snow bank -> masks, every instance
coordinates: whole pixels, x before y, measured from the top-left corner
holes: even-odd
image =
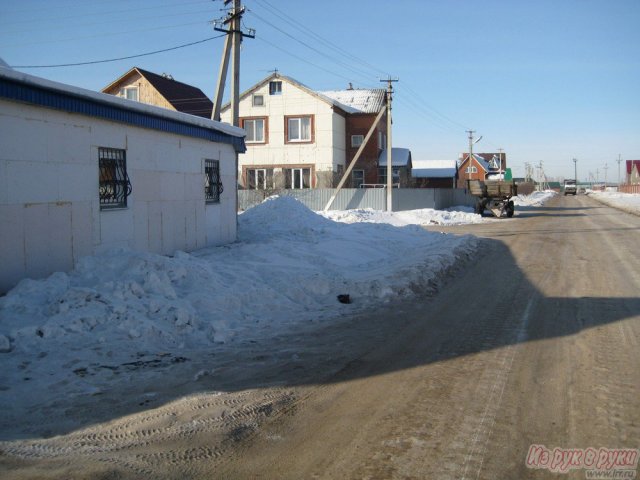
[[[532,193],[528,195],[520,195],[516,196],[513,200],[516,206],[541,206],[547,201],[554,196],[557,195],[557,192],[550,190],[544,191],[537,191]]]
[[[323,216],[335,221],[345,223],[356,223],[360,222],[375,223],[386,223],[394,226],[421,225],[451,225],[472,224],[481,223],[487,220],[480,215],[473,213],[473,208],[464,206],[457,206],[445,210],[421,209],[398,212],[386,212],[370,209],[358,209],[342,211],[338,211],[318,212]]]
[[[640,194],[633,194],[618,192],[589,191],[588,194],[605,204],[636,214],[640,214]]]
[[[49,395],[96,394],[95,389],[84,376],[87,366],[108,373],[108,369],[143,357],[156,361],[180,358],[177,353],[224,343],[228,346],[254,338],[277,335],[284,327],[309,324],[401,297],[427,285],[475,247],[474,237],[459,237],[429,232],[415,225],[402,214],[385,214],[386,223],[367,223],[374,213],[352,214],[351,223],[340,223],[316,214],[291,197],[273,198],[239,215],[239,241],[231,245],[204,249],[191,254],[177,251],[173,257],[119,250],[85,258],[70,273],[56,273],[43,280],[25,280],[0,300],[0,356],[5,367],[0,375],[0,406],[32,396],[36,384]],[[337,302],[338,294],[349,294],[354,303],[348,305]]]

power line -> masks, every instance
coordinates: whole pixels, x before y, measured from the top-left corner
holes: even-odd
[[[177,46],[146,53],[110,59],[73,63],[49,65],[14,65],[10,68],[51,68],[62,67],[77,66],[95,64],[112,62],[134,58],[142,57],[179,49],[207,42],[225,36],[224,34]]]
[[[255,4],[265,9],[280,20],[284,21],[302,33],[306,36],[311,36],[326,46],[344,57],[350,61],[355,61],[367,68],[376,75],[382,75],[386,77],[387,73],[375,66],[345,51],[344,47],[339,46],[326,39],[310,29],[306,26],[300,24],[300,22],[293,18],[283,11],[279,9],[266,0],[262,0],[261,2]]]
[[[357,75],[362,75],[364,79],[364,77],[368,77],[368,74],[362,71],[363,70],[358,70],[342,61],[328,54],[304,41],[289,33],[265,19],[251,10],[250,11],[256,18],[282,33],[286,36],[292,39],[309,49],[338,64],[344,68],[351,71]]]
[[[290,52],[275,44],[267,40],[262,36],[258,37],[257,36],[257,40],[264,42],[279,50],[288,55],[289,55],[298,60],[308,64],[314,67],[322,70],[330,74],[347,80],[348,81],[352,80],[351,78],[340,74],[312,62],[302,57]]]

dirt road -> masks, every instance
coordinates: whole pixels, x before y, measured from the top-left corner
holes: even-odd
[[[531,469],[525,464],[530,444],[567,448],[640,448],[640,217],[615,210],[584,196],[555,198],[543,208],[520,209],[514,219],[445,229],[450,232],[469,233],[484,237],[481,258],[470,262],[433,296],[418,296],[415,301],[359,317],[305,339],[309,353],[280,370],[254,368],[255,375],[227,379],[227,393],[195,395],[158,408],[46,440],[3,442],[0,468],[3,478],[145,478],[378,479],[497,479],[586,478],[583,468],[555,477],[545,469]]]

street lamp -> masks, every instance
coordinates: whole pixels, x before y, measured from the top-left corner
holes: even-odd
[[[576,189],[578,184],[577,167],[577,159],[575,158],[573,158],[574,166],[574,172],[576,184]]]

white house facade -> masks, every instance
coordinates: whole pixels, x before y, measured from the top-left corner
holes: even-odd
[[[276,73],[268,77],[241,94],[239,106],[240,124],[246,131],[246,153],[239,156],[239,173],[241,185],[247,188],[320,188],[333,186],[335,176],[341,175],[345,168],[346,154],[345,122],[350,108],[301,84],[293,79]],[[222,121],[230,122],[230,105],[225,105],[221,112]]]
[[[72,269],[79,258],[113,248],[124,248],[166,254],[233,242],[236,238],[236,155],[244,150],[244,131],[221,123],[33,77],[5,68],[0,69],[0,198],[0,292],[5,292],[23,278],[36,278]]]

